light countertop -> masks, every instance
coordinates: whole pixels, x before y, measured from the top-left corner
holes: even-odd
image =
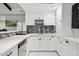
[[[6,39],[0,39],[0,55],[3,55],[13,47],[17,45],[22,41],[25,39],[27,39],[29,36],[34,35],[56,35],[54,34],[29,34],[25,35],[17,35],[5,38]]]
[[[0,39],[0,55],[2,55],[6,53],[8,51],[13,47],[17,45],[22,41],[30,35],[16,35],[14,36],[3,39]]]
[[[3,55],[12,48],[17,45],[22,41],[25,39],[27,39],[29,36],[34,35],[57,35],[55,34],[29,34],[25,35],[17,35],[5,38],[6,39],[0,39],[0,55]],[[74,42],[79,43],[79,38],[72,37],[64,36],[62,37],[69,40],[70,40]]]
[[[76,43],[79,43],[79,38],[71,36],[63,36],[62,38],[70,40]]]
[[[4,32],[0,32],[0,34],[8,33],[15,32],[17,31],[2,31]]]

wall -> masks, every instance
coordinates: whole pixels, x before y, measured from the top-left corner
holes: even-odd
[[[62,4],[60,4],[56,10],[56,32],[58,36],[61,36],[62,34]]]
[[[4,16],[0,16],[0,29],[6,28],[5,27],[5,17]]]

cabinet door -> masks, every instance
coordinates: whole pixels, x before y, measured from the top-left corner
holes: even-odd
[[[12,56],[18,56],[18,46],[14,47],[14,49],[12,51],[11,57]]]
[[[62,48],[63,46],[63,54],[61,55],[66,56],[76,56],[76,43],[68,40],[66,39],[64,39],[62,44],[63,44]]]
[[[44,38],[40,40],[40,45],[39,45],[41,50],[46,50],[51,51],[49,50],[53,51],[56,51],[57,41],[57,39],[55,38]]]
[[[58,38],[57,41],[57,48],[56,46],[57,51],[61,57],[63,53],[63,48],[62,39]]]
[[[58,42],[57,38],[53,37],[54,38],[49,38],[49,43],[50,45],[49,46],[50,50],[55,50],[56,52],[57,48],[57,40]]]
[[[39,42],[38,37],[34,36],[32,36],[28,38],[27,41],[27,54],[28,56],[30,51],[34,51],[39,50]]]
[[[37,39],[31,39],[28,43],[28,49],[31,50],[39,50],[39,40]]]
[[[39,50],[49,50],[50,42],[51,41],[47,40],[42,39],[40,40],[39,41],[40,44],[39,45]]]
[[[13,47],[10,51],[9,51],[2,56],[18,56],[18,46]]]
[[[77,48],[76,55],[79,56],[79,43],[77,43],[77,47],[75,48]]]

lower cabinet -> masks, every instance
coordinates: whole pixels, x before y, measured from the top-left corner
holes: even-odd
[[[57,40],[54,36],[53,38],[45,36],[43,37],[39,36],[41,37],[32,37],[27,40],[28,44],[27,45],[27,51],[56,51],[56,48]],[[29,52],[28,53],[29,55]]]
[[[59,41],[58,48],[57,48],[60,55],[63,56],[76,56],[76,43],[71,41],[67,39],[63,39]]]
[[[49,50],[49,42],[51,41],[44,39],[40,39],[39,42],[39,50]]]
[[[77,43],[76,49],[77,47],[76,51],[76,55],[79,56],[79,43]]]
[[[27,50],[30,51],[57,51],[60,56],[77,56],[75,55],[79,56],[79,44],[76,43],[68,39],[57,37],[52,37],[54,38],[50,37],[49,38],[47,37],[42,37],[44,38],[40,37],[42,38],[39,37],[35,38],[37,37],[34,38],[30,37],[32,38],[28,39],[28,42],[27,47],[28,45]]]
[[[43,39],[39,40],[39,44],[40,42],[39,46],[39,50],[45,50],[49,51],[51,51],[49,50],[54,51],[56,46],[56,41],[55,43],[54,39],[49,38],[47,39]]]
[[[29,37],[27,40],[27,55],[29,55],[30,51],[35,51],[39,50],[39,42],[38,37]]]
[[[28,50],[39,50],[39,40],[37,39],[30,39],[28,43]]]
[[[76,43],[68,40],[66,39],[64,39],[63,42],[63,47],[62,45],[63,49],[63,54],[61,55],[66,56],[76,56]]]
[[[13,47],[10,51],[9,51],[2,56],[18,56],[18,46]]]
[[[59,53],[59,54],[61,57],[63,53],[62,49],[63,51],[62,45],[63,47],[62,40],[60,37],[57,37],[57,44],[56,48],[58,53]]]

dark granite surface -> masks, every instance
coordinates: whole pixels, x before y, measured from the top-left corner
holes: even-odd
[[[56,26],[54,25],[50,25],[40,26],[28,25],[27,28],[27,33],[55,33],[56,31]]]
[[[56,26],[54,25],[44,25],[44,20],[42,19],[37,20],[39,19],[35,20],[35,24],[33,25],[27,25],[27,33],[55,33],[56,31]]]

